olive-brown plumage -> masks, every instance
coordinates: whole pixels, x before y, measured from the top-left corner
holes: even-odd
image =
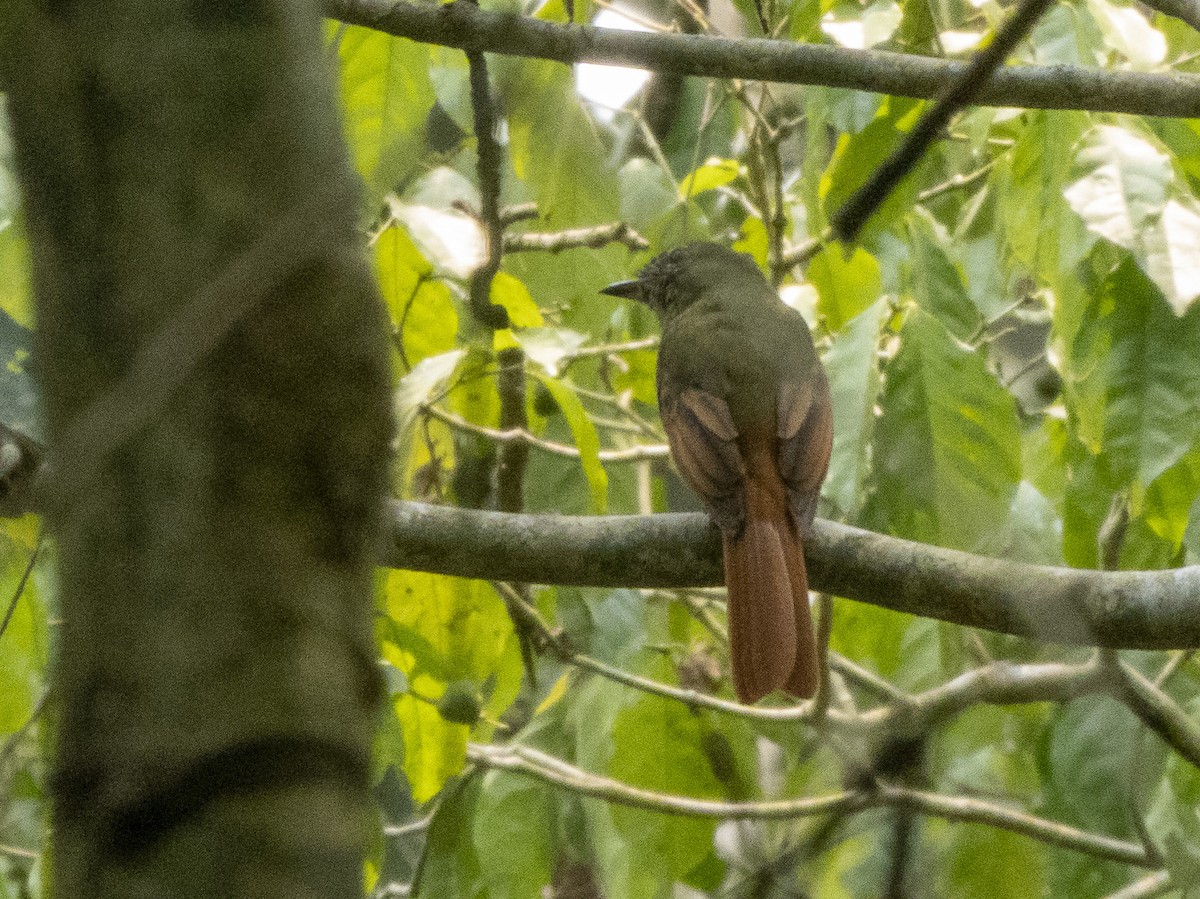
[[[778,688],[805,698],[815,693],[818,675],[802,540],[812,521],[832,448],[832,409],[828,383],[804,318],[783,303],[750,257],[712,243],[696,243],[659,255],[644,268],[637,280],[610,285],[603,292],[644,301],[656,312],[662,325],[657,382],[660,411],[676,465],[722,531],[734,686],[740,700],[752,703]]]

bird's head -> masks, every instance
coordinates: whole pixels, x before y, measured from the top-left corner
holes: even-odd
[[[603,294],[636,300],[649,306],[664,323],[682,311],[715,286],[748,277],[762,281],[762,276],[752,258],[722,245],[709,242],[696,242],[662,253],[650,261],[641,271],[636,279],[617,282],[600,290]]]

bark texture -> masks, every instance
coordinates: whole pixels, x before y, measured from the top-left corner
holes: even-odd
[[[392,435],[383,312],[354,230],[354,186],[346,164],[314,3],[283,0],[13,0],[0,15],[0,50],[34,257],[39,372],[50,447],[45,505],[58,543],[62,624],[55,684],[54,892],[62,897],[360,897],[370,747],[379,690],[371,638],[371,570]]]

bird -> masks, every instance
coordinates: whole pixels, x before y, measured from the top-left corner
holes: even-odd
[[[600,293],[638,301],[653,309],[661,325],[656,380],[659,409],[674,462],[686,483],[696,492],[721,533],[726,586],[733,687],[740,702],[752,704],[778,689],[800,699],[814,696],[819,678],[803,544],[813,520],[832,449],[833,413],[829,382],[802,314],[784,304],[751,257],[714,242],[696,242],[661,253],[648,262],[635,279],[609,284]]]

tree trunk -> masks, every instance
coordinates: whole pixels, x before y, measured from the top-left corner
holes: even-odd
[[[360,897],[370,747],[379,688],[371,636],[371,571],[391,434],[388,360],[382,311],[354,229],[354,195],[321,51],[316,5],[285,0],[11,0],[0,16],[0,48],[32,245],[38,323],[36,360],[51,447],[44,505],[58,542],[62,625],[54,690],[58,717],[54,772],[54,892],[63,897]]]

